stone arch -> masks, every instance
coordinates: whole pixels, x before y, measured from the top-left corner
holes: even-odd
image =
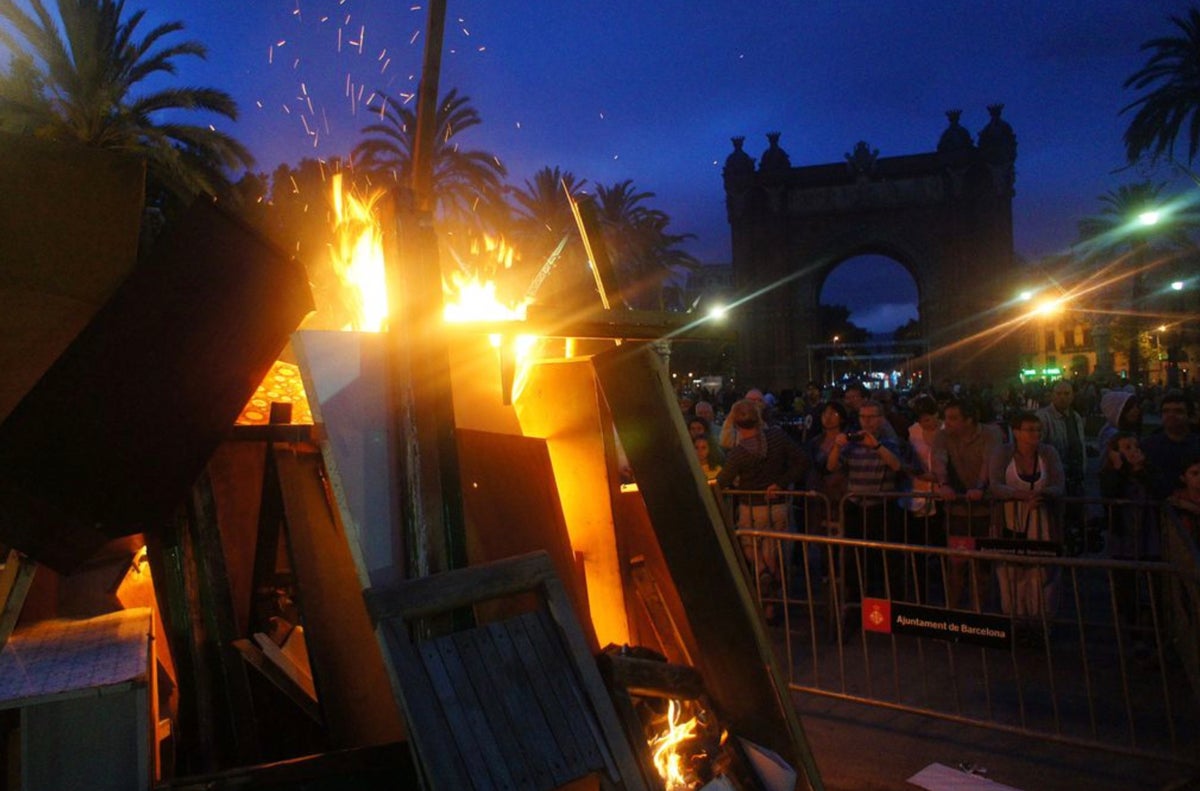
[[[990,121],[973,145],[955,110],[947,113],[950,124],[933,152],[884,158],[862,140],[845,156],[845,162],[793,167],[774,132],[757,170],[739,142],[726,163],[725,182],[735,288],[743,295],[758,294],[739,307],[734,317],[739,333],[738,380],[778,389],[799,387],[808,376],[808,346],[816,341],[815,315],[821,286],[835,266],[853,255],[879,253],[901,262],[917,284],[922,326],[941,372],[963,379],[992,379],[1001,372],[999,357],[986,341],[986,325],[996,301],[996,281],[1010,270],[1013,260],[1011,203],[1015,170],[1016,137],[1000,116],[1002,105],[989,106]]]

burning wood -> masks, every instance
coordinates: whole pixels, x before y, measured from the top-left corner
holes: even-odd
[[[730,760],[724,748],[727,734],[716,722],[714,717],[696,701],[669,699],[665,718],[657,715],[650,723],[651,734],[647,740],[654,766],[667,791],[689,791],[707,786],[711,781],[726,774]]]

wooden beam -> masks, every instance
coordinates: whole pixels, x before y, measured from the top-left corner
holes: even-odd
[[[648,512],[673,581],[686,610],[698,647],[694,660],[717,707],[733,732],[774,750],[792,764],[814,790],[823,785],[761,617],[746,580],[739,551],[734,545],[696,459],[666,369],[658,355],[649,346],[629,344],[595,356],[592,363]]]

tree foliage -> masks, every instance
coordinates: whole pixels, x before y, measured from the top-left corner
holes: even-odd
[[[1148,63],[1126,80],[1124,87],[1149,91],[1122,109],[1122,113],[1133,111],[1134,115],[1124,135],[1127,158],[1132,162],[1147,154],[1153,160],[1162,157],[1173,158],[1176,144],[1182,136],[1187,148],[1187,162],[1191,164],[1200,148],[1200,9],[1190,8],[1185,16],[1172,16],[1171,21],[1181,35],[1152,38],[1141,46],[1141,50],[1150,53]]]
[[[144,10],[125,14],[124,0],[57,0],[55,7],[61,28],[42,0],[26,0],[25,8],[15,0],[0,0],[0,41],[16,54],[0,81],[0,114],[6,127],[54,141],[71,142],[140,154],[147,157],[151,178],[178,195],[207,191],[214,194],[227,185],[225,170],[252,166],[253,158],[238,141],[206,124],[188,124],[176,120],[180,112],[209,112],[232,120],[237,118],[236,104],[226,92],[204,87],[170,87],[159,90],[143,90],[146,79],[160,74],[175,75],[177,59],[188,57],[206,58],[206,48],[194,39],[170,43],[166,40],[184,29],[181,22],[164,23],[141,34]]]
[[[432,165],[432,187],[439,217],[445,220],[479,226],[486,211],[499,203],[506,170],[495,155],[479,150],[461,149],[459,136],[483,122],[468,98],[452,88],[437,106],[433,147],[430,157]],[[412,179],[412,161],[417,132],[416,99],[406,103],[380,91],[368,109],[380,115],[381,120],[362,129],[364,138],[354,149],[352,156],[358,171],[374,174],[390,182],[408,185]]]

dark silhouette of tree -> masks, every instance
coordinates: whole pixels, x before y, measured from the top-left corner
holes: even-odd
[[[924,338],[921,324],[918,318],[912,318],[904,324],[897,327],[893,334],[893,339],[897,341],[917,341]]]
[[[500,205],[506,170],[494,155],[484,151],[463,149],[459,143],[460,135],[483,122],[478,113],[471,105],[469,97],[459,95],[456,89],[451,89],[437,106],[433,149],[431,155],[433,173],[432,186],[440,219],[477,227],[486,227],[493,211]],[[363,128],[364,139],[354,148],[352,156],[356,169],[407,186],[412,180],[412,157],[417,129],[416,98],[407,103],[379,91],[369,108],[382,119]]]
[[[509,189],[508,196],[513,212],[511,225],[515,243],[522,254],[522,265],[512,273],[522,291],[532,286],[540,300],[581,306],[591,301],[594,287],[567,195],[580,198],[587,182],[560,168],[547,166],[539,170],[520,187]],[[550,259],[564,238],[568,241],[551,266]],[[544,279],[545,287],[537,286]]]
[[[866,329],[856,325],[849,319],[851,311],[843,305],[818,304],[818,329],[822,343],[832,343],[836,335],[838,343],[855,343],[866,342],[870,337],[870,332]]]
[[[124,0],[57,0],[55,7],[61,27],[42,0],[27,0],[28,11],[12,0],[0,0],[0,41],[18,55],[8,73],[0,81],[0,112],[6,126],[41,138],[134,152],[147,156],[150,179],[182,197],[199,191],[215,194],[228,184],[224,171],[253,165],[253,157],[236,139],[205,124],[191,125],[172,120],[179,111],[207,111],[232,120],[237,118],[236,102],[224,91],[201,87],[172,87],[142,92],[147,78],[175,74],[179,57],[206,57],[206,48],[194,39],[168,44],[164,40],[183,29],[181,21],[159,25],[138,37],[144,10],[124,15]]]
[[[656,197],[653,192],[637,191],[630,179],[609,186],[597,186],[598,212],[610,256],[621,280],[627,301],[634,307],[663,310],[663,292],[666,281],[679,270],[694,268],[700,262],[676,246],[692,236],[667,233],[670,217],[664,211],[647,207],[644,202]]]
[[[1165,156],[1173,159],[1176,144],[1182,134],[1186,140],[1188,165],[1193,161],[1200,146],[1200,10],[1191,7],[1184,17],[1172,16],[1171,21],[1181,35],[1154,38],[1143,44],[1140,50],[1152,53],[1146,64],[1125,81],[1124,87],[1150,91],[1122,109],[1122,113],[1136,111],[1124,137],[1128,160],[1132,162],[1147,154],[1153,160]]]

